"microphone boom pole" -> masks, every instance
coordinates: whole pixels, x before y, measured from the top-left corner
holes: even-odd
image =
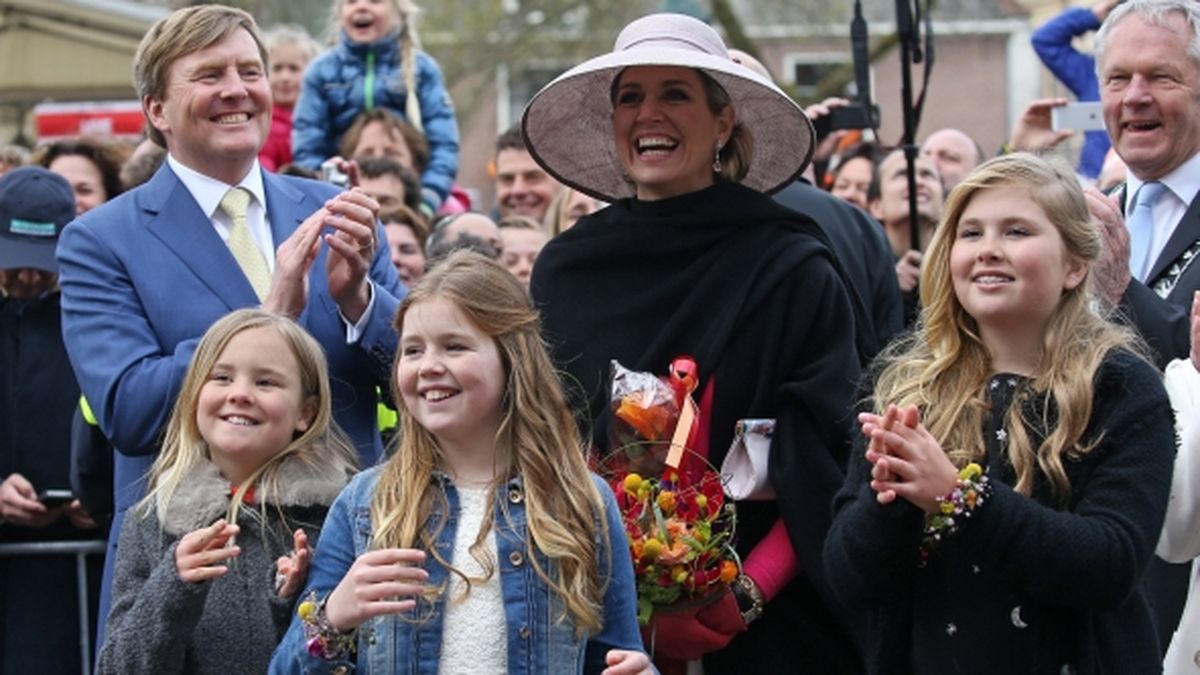
[[[910,4],[913,0],[896,0],[897,34],[901,50],[900,64],[901,70],[901,102],[904,129],[903,133],[902,148],[906,162],[906,175],[908,187],[908,199],[911,249],[920,251],[920,225],[917,204],[916,171],[915,165],[918,149],[915,141],[917,123],[912,84],[911,65],[919,60],[916,31]]]

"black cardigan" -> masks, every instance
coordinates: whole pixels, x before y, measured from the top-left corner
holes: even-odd
[[[922,512],[903,499],[883,507],[869,486],[869,465],[863,456],[866,440],[858,440],[845,486],[839,494],[825,556],[833,585],[847,604],[870,616],[874,649],[867,657],[871,673],[939,672],[1150,673],[1160,671],[1160,654],[1141,580],[1160,533],[1170,486],[1174,448],[1171,412],[1159,373],[1149,364],[1123,351],[1107,356],[1095,377],[1095,401],[1085,439],[1101,439],[1094,449],[1079,459],[1064,462],[1072,490],[1066,509],[1059,508],[1044,481],[1035,485],[1033,499],[1014,492],[1015,477],[997,441],[1011,386],[1028,386],[1022,377],[1003,375],[988,379],[993,411],[985,433],[991,441],[986,464],[994,495],[954,534],[940,542],[923,569],[916,565],[923,521]],[[1036,419],[1037,397],[1027,408],[1026,419]],[[1027,423],[1032,442],[1043,437]]]
[[[685,196],[653,202],[622,200],[591,216],[550,242],[538,256],[531,287],[556,364],[566,371],[568,388],[582,389],[587,412],[583,425],[599,448],[605,446],[608,420],[607,390],[610,358],[634,370],[664,373],[675,355],[693,355],[700,369],[700,392],[712,379],[714,392],[709,431],[709,460],[717,467],[727,452],[738,418],[777,418],[770,468],[778,502],[743,502],[738,505],[739,550],[749,552],[782,513],[803,574],[772,602],[761,620],[706,664],[720,673],[783,665],[788,671],[833,672],[856,660],[846,632],[828,608],[834,604],[825,581],[820,554],[830,521],[830,504],[842,481],[848,442],[846,431],[859,369],[852,308],[840,275],[816,226],[806,218],[741,185],[723,183]]]

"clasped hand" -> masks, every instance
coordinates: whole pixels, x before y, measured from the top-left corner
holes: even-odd
[[[893,404],[888,406],[883,416],[865,412],[858,415],[862,433],[869,439],[865,457],[872,465],[870,486],[876,493],[877,501],[882,504],[893,503],[898,496],[905,499],[927,513],[938,511],[938,500],[953,489],[957,480],[957,471],[939,443],[920,422],[918,408],[914,405],[901,408]]]
[[[276,253],[276,265],[268,297],[264,301],[264,308],[293,317],[299,317],[307,301],[309,271],[319,252],[322,240],[328,245],[327,270],[329,293],[347,320],[353,323],[360,319],[370,300],[369,271],[379,245],[376,234],[376,221],[380,204],[357,187],[334,196],[305,220],[287,240],[280,245]],[[321,236],[325,227],[330,227],[334,231]]]

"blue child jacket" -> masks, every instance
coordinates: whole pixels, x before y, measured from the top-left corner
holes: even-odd
[[[626,536],[612,491],[601,479],[592,476],[605,504],[609,547],[601,546],[597,561],[605,584],[602,610],[603,628],[595,635],[581,635],[566,617],[563,603],[534,570],[527,557],[532,554],[547,573],[556,574],[555,566],[539,551],[528,549],[523,483],[518,476],[499,489],[494,518],[501,588],[507,629],[508,671],[511,675],[553,673],[601,673],[605,667],[605,654],[611,649],[641,650],[642,646],[636,615],[636,590]],[[444,596],[418,608],[423,620],[394,616],[377,617],[362,626],[355,661],[326,661],[308,655],[303,624],[296,616],[273,657],[270,674],[352,672],[399,675],[437,672],[442,641]],[[310,570],[308,589],[323,599],[335,588],[357,558],[371,549],[372,528],[369,508],[381,467],[376,467],[357,475],[332,504]],[[451,513],[435,544],[446,559],[451,557],[457,522],[458,494],[448,478],[438,475]],[[429,555],[425,564],[432,588],[448,583],[449,571]],[[362,639],[369,629],[374,642]]]
[[[401,67],[401,56],[396,34],[392,32],[375,43],[355,44],[343,33],[337,45],[318,56],[307,67],[300,96],[293,111],[293,162],[306,169],[316,170],[322,161],[337,154],[342,137],[359,114],[376,106],[384,106],[404,118],[408,93]],[[430,147],[430,160],[421,177],[423,201],[435,211],[448,195],[458,169],[459,135],[453,104],[436,61],[424,52],[414,51],[416,62],[416,84],[421,113],[421,125]]]

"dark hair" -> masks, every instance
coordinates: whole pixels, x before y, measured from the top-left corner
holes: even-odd
[[[527,150],[527,145],[519,122],[506,130],[497,138],[496,145],[496,155],[505,150]]]
[[[386,157],[359,157],[355,159],[361,175],[368,178],[377,178],[387,175],[395,176],[403,185],[405,193],[403,202],[405,206],[418,211],[421,207],[422,189],[419,179],[412,171],[396,160]]]
[[[58,158],[68,156],[80,156],[89,160],[99,171],[105,193],[105,201],[110,200],[125,191],[120,176],[122,166],[130,153],[129,149],[119,142],[108,138],[96,136],[85,136],[76,138],[50,142],[37,148],[31,157],[31,163],[47,168]]]
[[[898,148],[892,149],[880,148],[878,153],[873,158],[873,166],[872,179],[867,192],[867,202],[875,201],[881,198],[882,190],[882,180],[881,171],[884,161],[894,152],[903,152]]]
[[[391,208],[381,210],[379,217],[380,222],[386,226],[392,224],[404,225],[410,227],[423,253],[430,234],[430,228],[427,220],[417,211],[403,204]]]
[[[426,242],[426,258],[431,263],[438,259],[443,258],[450,253],[461,248],[468,248],[493,259],[499,258],[500,252],[488,242],[476,236],[465,233],[461,234],[453,240],[447,240],[446,235],[450,230],[453,223],[463,216],[470,215],[487,215],[472,211],[444,214],[433,221],[430,234]]]

